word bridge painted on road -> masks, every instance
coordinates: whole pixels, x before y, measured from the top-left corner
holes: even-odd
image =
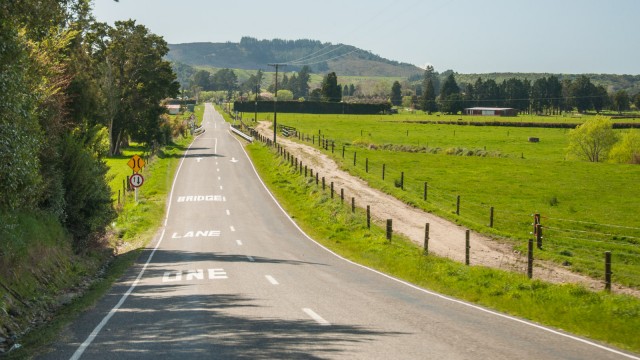
[[[227,201],[225,197],[221,195],[199,195],[195,196],[179,196],[177,200],[177,202],[222,202]]]
[[[205,269],[195,269],[197,270],[175,271],[169,271],[164,273],[162,280],[163,283],[183,281],[205,280]],[[227,273],[224,269],[220,268],[215,268],[213,269],[207,269],[206,274],[209,280],[215,280],[228,279]]]
[[[178,233],[174,232],[172,236],[172,239],[188,238],[211,237],[218,237],[221,235],[221,231],[217,230],[205,230],[203,231],[189,231],[183,234]]]

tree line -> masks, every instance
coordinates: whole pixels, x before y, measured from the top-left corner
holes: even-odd
[[[470,107],[502,107],[513,108],[523,113],[552,115],[575,110],[581,113],[592,111],[599,113],[604,110],[611,110],[621,113],[630,109],[632,104],[640,110],[640,93],[631,96],[624,90],[620,90],[614,93],[609,93],[603,85],[594,85],[586,75],[582,75],[574,80],[567,79],[561,80],[553,75],[546,77],[539,78],[532,82],[526,79],[511,78],[498,83],[492,79],[483,80],[480,76],[475,82],[458,85],[453,72],[449,71],[441,84],[441,76],[434,70],[432,66],[428,66],[425,71],[420,89],[422,94],[414,94],[416,108],[429,112],[440,111],[444,113],[456,114]],[[401,101],[398,96],[400,83],[394,83],[390,95],[393,103],[397,105]]]
[[[161,116],[164,111],[160,100],[176,95],[179,87],[170,63],[164,60],[169,48],[163,39],[131,20],[117,22],[112,26],[98,22],[91,16],[91,0],[26,0],[0,2],[0,93],[4,94],[0,107],[0,234],[13,220],[12,215],[20,212],[45,213],[57,219],[69,232],[78,251],[96,243],[115,216],[106,175],[108,170],[104,160],[105,156],[119,154],[121,145],[131,140],[149,145],[170,142],[171,130],[168,121]]]

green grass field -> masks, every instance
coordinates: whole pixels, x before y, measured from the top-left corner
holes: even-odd
[[[255,143],[247,147],[253,162],[262,178],[286,210],[310,236],[334,251],[350,259],[426,288],[495,309],[513,315],[603,341],[634,351],[640,351],[640,339],[637,335],[637,330],[640,326],[640,300],[635,297],[590,291],[576,285],[554,285],[535,280],[529,280],[524,275],[475,266],[471,267],[432,255],[424,256],[419,248],[403,237],[394,235],[392,242],[386,241],[384,230],[374,224],[371,229],[366,228],[366,215],[359,209],[354,215],[348,206],[342,205],[339,200],[331,200],[328,191],[323,191],[309,178],[305,178],[265,146]]]
[[[541,213],[543,229],[543,250],[536,252],[536,257],[555,261],[574,271],[602,279],[605,251],[613,251],[614,282],[638,288],[640,284],[640,221],[637,217],[640,193],[635,185],[640,179],[640,165],[593,163],[567,158],[565,150],[568,144],[566,129],[472,126],[405,123],[402,114],[391,116],[369,116],[278,114],[279,123],[294,127],[317,142],[318,134],[336,143],[333,154],[331,148],[324,150],[346,170],[366,180],[371,186],[384,190],[408,203],[452,220],[480,232],[510,239],[517,249],[524,252],[526,240],[531,237],[533,213]],[[495,212],[493,229],[488,227],[491,206]],[[486,156],[445,155],[456,152],[482,154]],[[456,215],[456,196],[460,196],[460,214]],[[428,182],[428,199],[424,201],[424,182]],[[404,190],[397,187],[404,171]],[[540,137],[540,143],[528,142],[529,137]],[[383,163],[385,167],[385,179],[381,180]],[[352,165],[355,151],[357,155],[356,166]],[[428,152],[439,148],[437,155]],[[342,158],[342,146],[346,155]]]

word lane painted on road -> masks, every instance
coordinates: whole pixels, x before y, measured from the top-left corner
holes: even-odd
[[[221,235],[221,231],[217,230],[205,230],[203,231],[189,231],[185,233],[180,233],[174,232],[172,236],[172,239],[188,238],[211,237],[218,237]]]
[[[163,283],[184,281],[205,280],[205,270],[206,270],[207,280],[217,280],[228,279],[227,273],[224,269],[220,268],[212,268],[214,269],[200,269],[181,271],[183,270],[175,271],[169,271],[164,273],[162,281]]]
[[[219,195],[196,195],[192,196],[180,196],[177,198],[177,202],[181,203],[182,202],[225,202],[226,200],[225,196]]]

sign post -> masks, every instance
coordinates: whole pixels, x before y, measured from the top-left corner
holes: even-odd
[[[129,179],[130,186],[134,188],[135,198],[136,204],[138,200],[138,187],[142,186],[144,182],[144,179],[142,175],[138,173],[144,166],[145,162],[143,158],[136,154],[126,163],[132,169],[134,173]]]

